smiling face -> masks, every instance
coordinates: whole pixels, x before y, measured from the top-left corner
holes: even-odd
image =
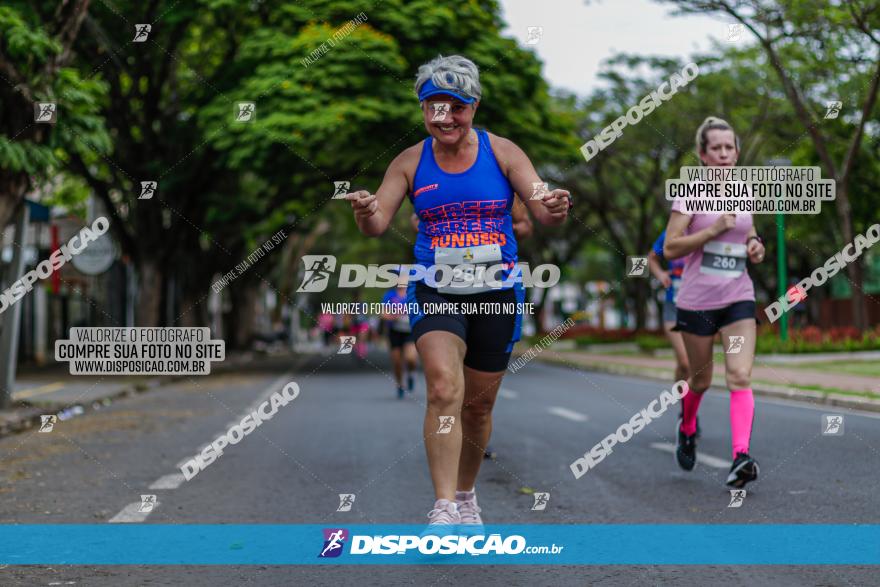
[[[734,132],[730,130],[713,129],[706,132],[706,143],[705,152],[700,153],[700,157],[704,164],[708,166],[734,166],[737,161],[739,153],[736,146],[736,141]]]
[[[439,94],[429,98],[423,102],[422,109],[426,130],[435,140],[443,144],[452,145],[467,137],[470,131],[478,102],[471,104],[466,104],[450,95]]]

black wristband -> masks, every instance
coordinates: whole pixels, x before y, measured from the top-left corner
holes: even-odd
[[[764,243],[763,239],[759,236],[758,235],[754,235],[747,238],[746,244],[748,244],[752,239],[756,239],[757,241],[763,245]]]

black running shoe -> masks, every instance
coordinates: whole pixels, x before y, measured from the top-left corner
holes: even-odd
[[[683,469],[689,471],[693,469],[696,463],[696,434],[688,436],[681,429],[681,418],[676,423],[677,441],[676,452],[675,454],[678,465]]]
[[[732,465],[726,482],[729,487],[738,488],[742,488],[749,482],[757,479],[759,472],[759,466],[756,460],[746,453],[737,453]]]
[[[404,399],[404,397],[405,391],[403,387],[398,387],[397,390],[397,395],[398,399]]]
[[[407,384],[408,392],[411,393],[414,391],[414,376],[410,373],[409,375],[408,373]]]

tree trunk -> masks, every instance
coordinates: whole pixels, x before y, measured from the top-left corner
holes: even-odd
[[[229,323],[230,327],[227,331],[231,340],[226,341],[235,349],[244,349],[249,345],[253,337],[258,291],[256,284],[247,283],[239,286],[228,288],[231,295],[232,306],[229,317]]]
[[[291,262],[291,258],[295,256],[294,250],[300,239],[300,234],[294,234],[287,239],[282,246],[279,264],[282,269],[279,273],[278,280],[278,302],[272,312],[272,323],[279,322],[282,318],[282,308],[293,300],[291,296],[292,292],[292,283],[297,273],[295,265]]]
[[[279,301],[272,315],[272,322],[280,322],[282,306],[292,300],[296,284],[296,279],[299,274],[300,261],[304,255],[308,254],[319,239],[329,231],[331,224],[325,220],[320,220],[306,235],[294,234],[289,237],[285,243],[281,258],[281,268],[287,268],[279,273]]]
[[[12,174],[2,173],[0,176],[0,230],[6,227],[13,219],[14,215],[25,196],[28,186],[27,174]]]
[[[191,288],[183,288],[181,292],[181,307],[178,323],[171,326],[192,327],[205,327],[209,326],[208,308],[208,296],[203,292],[196,291]]]
[[[657,317],[658,315],[659,330],[662,332],[664,328],[664,323],[663,312],[664,302],[660,301],[656,296],[651,296],[656,309]]]
[[[138,301],[136,311],[136,325],[141,326],[159,326],[160,312],[163,295],[163,276],[159,264],[152,260],[147,260],[138,265],[137,269],[138,279]]]
[[[847,274],[851,283],[853,319],[854,325],[860,332],[864,332],[867,327],[863,286],[863,277],[862,258],[861,256],[847,266]],[[837,185],[835,207],[841,226],[844,243],[852,243],[855,236],[853,228],[850,202],[848,196],[848,182],[838,180]]]
[[[539,335],[545,332],[544,327],[545,321],[545,317],[543,314],[547,299],[548,299],[547,290],[543,289],[539,289],[540,294],[537,301],[533,304],[536,333]]]
[[[647,301],[646,290],[649,290],[649,285],[647,280],[641,280],[634,285],[635,303],[635,330],[644,330],[646,325],[647,305]]]

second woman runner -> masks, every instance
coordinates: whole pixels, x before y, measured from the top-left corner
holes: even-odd
[[[758,462],[749,454],[754,411],[754,400],[750,382],[756,339],[755,297],[753,283],[746,269],[746,259],[755,264],[764,260],[765,249],[762,240],[756,233],[750,213],[728,214],[687,213],[680,200],[675,200],[668,224],[663,252],[669,260],[687,256],[677,301],[676,330],[682,332],[690,369],[689,391],[683,398],[683,414],[677,430],[677,462],[682,469],[692,470],[696,463],[696,416],[703,394],[711,386],[713,370],[713,343],[715,334],[720,331],[725,351],[726,384],[730,392],[730,417],[733,462],[727,480],[729,486],[739,488],[756,479],[759,472]],[[740,150],[739,140],[731,126],[721,118],[707,117],[696,133],[696,151],[703,165],[723,167],[736,165]]]

